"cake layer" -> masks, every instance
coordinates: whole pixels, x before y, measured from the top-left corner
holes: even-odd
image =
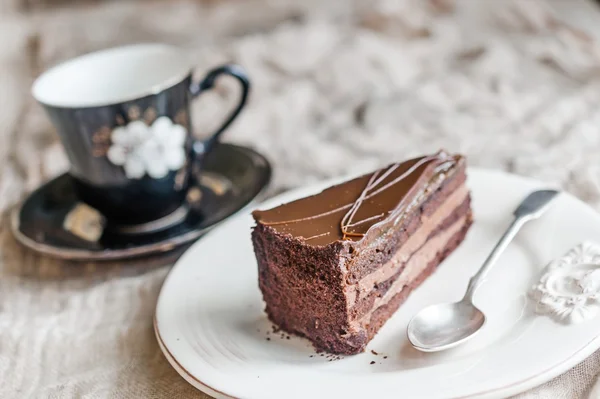
[[[404,268],[407,262],[431,237],[435,236],[437,232],[443,229],[453,222],[459,217],[467,213],[469,209],[469,193],[465,185],[458,187],[431,215],[424,212],[421,215],[418,227],[391,257],[375,270],[360,279],[356,284],[348,286],[348,305],[351,306],[357,301],[363,299],[373,288],[376,284],[381,283],[387,280],[398,273],[400,269]],[[458,209],[459,211],[458,215],[454,215]],[[351,292],[354,287],[355,289],[354,293]]]
[[[470,225],[471,222],[469,217],[465,215],[455,222],[449,227],[441,231],[424,244],[420,249],[413,254],[397,277],[392,280],[385,291],[373,297],[372,305],[369,311],[362,315],[358,315],[358,322],[362,324],[369,319],[374,310],[386,304],[405,287],[409,285],[421,275],[425,271],[429,264],[437,258],[438,254],[443,252],[451,240],[466,226]]]
[[[472,223],[472,219],[467,219],[460,230],[452,237],[447,241],[446,245],[441,251],[437,252],[435,258],[430,261],[420,274],[397,293],[387,301],[387,303],[375,309],[371,315],[367,328],[368,334],[368,340],[371,340],[374,336],[385,323],[397,310],[408,297],[412,291],[418,287],[433,273],[440,263],[450,255],[460,244],[464,239]]]
[[[449,227],[437,234],[430,246],[426,246],[419,251],[419,255],[413,258],[410,263],[390,285],[384,294],[373,302],[369,310],[358,319],[352,320],[351,317],[339,323],[331,323],[332,318],[326,316],[329,311],[331,315],[340,316],[340,302],[335,300],[336,295],[332,292],[333,298],[327,298],[327,294],[314,293],[320,303],[319,310],[313,313],[311,317],[302,312],[302,303],[298,301],[297,293],[284,289],[288,296],[277,296],[286,301],[287,306],[276,305],[272,308],[267,301],[267,313],[270,319],[284,331],[309,338],[317,349],[338,354],[355,354],[364,351],[368,343],[389,318],[408,297],[410,293],[420,285],[435,269],[463,240],[472,222],[470,212],[463,216]],[[299,322],[294,317],[299,315],[305,322]],[[287,313],[298,309],[301,314]],[[299,286],[295,286],[296,291],[303,288]]]
[[[374,307],[379,306],[383,298],[399,286],[407,284],[419,275],[436,253],[443,249],[450,237],[470,220],[469,197],[465,196],[461,204],[454,208],[450,213],[444,212],[444,221],[440,226],[432,225],[426,219],[422,225],[406,244],[401,247],[392,258],[378,270],[365,277],[355,286],[347,286],[348,293],[354,291],[355,295],[347,295],[351,320],[360,319]]]
[[[283,330],[307,337],[317,349],[340,354],[353,354],[363,351],[370,339],[414,288],[419,285],[462,240],[472,222],[469,191],[466,187],[465,162],[463,157],[440,153],[389,166],[373,173],[333,187],[319,194],[253,214],[257,223],[251,234],[259,269],[259,283],[269,318]]]

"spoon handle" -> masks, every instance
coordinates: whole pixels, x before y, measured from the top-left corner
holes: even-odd
[[[484,280],[486,275],[499,257],[521,228],[527,221],[539,218],[549,207],[550,202],[554,199],[559,192],[555,190],[540,190],[531,193],[523,200],[514,212],[515,217],[510,225],[491,252],[477,273],[470,279],[464,299],[472,302],[473,296],[477,288]]]

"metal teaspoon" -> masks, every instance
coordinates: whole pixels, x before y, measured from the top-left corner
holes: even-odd
[[[514,212],[515,217],[513,221],[476,274],[470,280],[465,295],[460,302],[431,305],[423,309],[410,320],[407,329],[408,339],[416,349],[426,352],[435,352],[451,348],[463,343],[475,335],[485,323],[485,316],[482,311],[475,307],[472,301],[475,292],[500,255],[525,223],[538,218],[549,208],[550,203],[559,192],[554,190],[542,190],[533,192],[526,197]]]

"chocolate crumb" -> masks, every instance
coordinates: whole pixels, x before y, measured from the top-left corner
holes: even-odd
[[[387,356],[382,357],[385,359],[386,359],[389,357]]]
[[[313,355],[308,356],[311,358],[315,356]]]
[[[379,355],[375,350],[371,350],[371,353],[375,355]]]
[[[290,336],[287,336],[286,339],[289,340],[290,340]]]
[[[265,339],[268,341],[270,341],[270,338],[268,337]]]
[[[370,364],[372,365],[376,363],[375,361],[371,361]]]

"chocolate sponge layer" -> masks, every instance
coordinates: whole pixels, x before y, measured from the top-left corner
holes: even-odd
[[[469,193],[465,186],[465,164],[461,157],[441,176],[432,173],[420,189],[427,194],[418,197],[397,223],[371,229],[362,240],[334,240],[323,245],[316,245],[310,241],[264,222],[263,218],[255,216],[257,223],[251,234],[259,270],[259,283],[269,319],[285,331],[308,338],[318,350],[339,354],[355,354],[363,351],[370,340],[406,299],[463,240],[472,222]],[[300,210],[297,201],[294,206]],[[285,205],[278,209],[285,211]]]

